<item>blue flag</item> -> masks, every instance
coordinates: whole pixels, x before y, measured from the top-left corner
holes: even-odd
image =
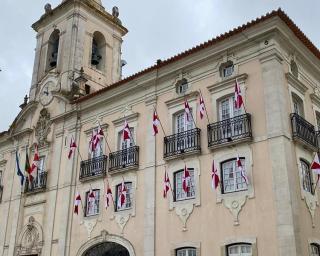
[[[20,176],[20,181],[22,187],[24,183],[24,178],[25,178],[20,168],[18,154],[17,150],[16,152],[16,159],[17,171],[17,175]]]

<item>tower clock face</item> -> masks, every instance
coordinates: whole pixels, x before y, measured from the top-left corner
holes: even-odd
[[[51,81],[50,81],[46,83],[41,90],[39,97],[40,101],[40,103],[44,106],[50,104],[53,99],[53,95],[52,92],[55,88],[55,84]]]

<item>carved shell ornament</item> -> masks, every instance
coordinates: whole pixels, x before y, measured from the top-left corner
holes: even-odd
[[[48,111],[45,108],[40,111],[39,121],[38,119],[38,121],[35,128],[35,135],[37,139],[38,143],[38,144],[40,147],[45,145],[48,143],[47,138],[47,137],[50,132],[51,121],[50,120],[50,115]]]

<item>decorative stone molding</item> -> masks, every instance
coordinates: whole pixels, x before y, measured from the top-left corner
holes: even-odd
[[[311,193],[305,192],[304,195],[304,199],[306,203],[306,205],[311,216],[312,226],[314,228],[315,228],[315,224],[314,219],[315,211],[318,204],[317,198],[313,195]]]
[[[89,249],[93,247],[98,244],[111,242],[112,243],[116,243],[124,247],[128,250],[130,256],[134,256],[136,255],[134,249],[132,245],[129,241],[122,237],[115,235],[109,234],[106,230],[102,230],[100,235],[93,238],[88,241],[81,246],[78,251],[76,255],[77,256],[82,256]]]
[[[304,85],[301,81],[292,74],[290,73],[286,73],[285,75],[289,84],[302,94],[304,95],[308,89],[308,87]]]
[[[247,79],[248,78],[248,74],[247,73],[244,73],[230,77],[227,78],[222,81],[221,81],[209,86],[207,86],[207,88],[211,93],[215,93],[220,91],[232,88],[234,90],[235,83],[236,79],[240,85],[244,83]]]
[[[319,109],[320,107],[320,90],[317,86],[315,89],[314,87],[314,93],[312,93],[310,94],[310,98],[313,104],[315,104]]]
[[[123,126],[125,119],[128,123],[131,122],[137,121],[138,117],[139,117],[139,113],[133,113],[131,110],[131,108],[125,108],[129,106],[126,106],[123,110],[123,116],[117,119],[112,121],[115,126]]]
[[[21,232],[18,239],[18,243],[15,248],[15,255],[19,256],[22,255],[30,255],[32,254],[41,255],[41,253],[43,245],[43,231],[41,225],[37,222],[35,220],[33,216],[30,216],[28,222],[24,227]]]
[[[37,139],[37,142],[40,148],[41,147],[48,145],[47,137],[50,132],[51,128],[50,129],[51,124],[50,115],[47,109],[43,108],[40,112],[40,115],[37,123],[35,129],[35,135]]]
[[[86,229],[88,234],[87,239],[88,237],[88,241],[91,237],[91,234],[93,230],[97,223],[97,219],[96,218],[86,219],[84,218],[82,223],[80,224],[84,224],[84,225]]]
[[[201,255],[200,253],[201,243],[199,242],[193,242],[189,241],[191,242],[185,242],[172,244],[171,247],[172,248],[170,252],[170,256],[176,256],[176,251],[177,249],[182,248],[191,247],[196,248],[196,256],[200,256]]]
[[[168,108],[174,108],[178,106],[183,106],[183,103],[187,97],[189,104],[192,101],[196,100],[199,94],[199,92],[197,91],[193,91],[188,94],[172,99],[165,102]]]
[[[120,227],[121,231],[122,235],[123,234],[124,228],[127,223],[128,222],[130,218],[130,214],[122,214],[122,212],[118,214],[115,214],[115,220],[119,227]]]
[[[167,168],[169,179],[173,181],[175,172],[184,169],[185,165],[189,168],[193,168],[194,170],[195,193],[195,197],[189,199],[178,201],[173,201],[173,197],[169,197],[169,210],[171,211],[174,209],[177,215],[181,221],[183,226],[182,227],[182,231],[187,231],[187,222],[193,211],[195,206],[200,206],[200,166],[199,159],[195,158],[189,158],[184,161],[179,159],[173,160],[169,163]]]
[[[237,148],[232,147],[215,153],[215,157],[214,159],[217,164],[218,168],[218,175],[221,176],[221,167],[220,163],[221,163],[229,159],[233,159],[238,155],[245,158],[245,170],[249,180],[249,184],[248,185],[247,190],[234,192],[230,193],[222,194],[221,185],[217,191],[216,196],[216,202],[221,203],[229,210],[233,217],[233,222],[235,226],[240,225],[239,218],[239,214],[246,202],[248,197],[250,199],[254,197],[254,190],[253,172],[252,168],[253,164],[252,157],[252,151],[248,145],[242,144],[244,145],[238,145]]]
[[[227,251],[227,247],[228,245],[245,243],[246,244],[251,244],[252,250],[252,256],[256,256],[258,255],[257,240],[254,236],[254,238],[242,238],[236,237],[238,238],[230,238],[224,241],[220,248],[220,255],[223,256],[228,255]]]

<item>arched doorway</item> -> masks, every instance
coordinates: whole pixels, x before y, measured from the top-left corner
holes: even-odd
[[[96,245],[86,250],[82,256],[130,256],[130,255],[127,249],[123,246],[119,244],[112,242],[105,242]]]

